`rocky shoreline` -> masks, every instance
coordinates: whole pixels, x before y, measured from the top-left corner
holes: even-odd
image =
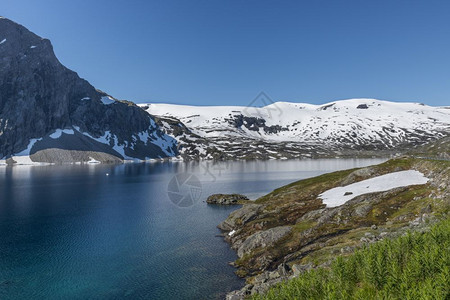
[[[291,266],[285,263],[281,263],[274,271],[267,270],[255,276],[249,281],[245,285],[242,289],[233,291],[226,295],[226,300],[242,300],[249,296],[257,294],[263,294],[268,291],[271,287],[282,282],[292,279],[312,269],[329,267],[334,259],[331,259],[316,266],[312,263],[302,264],[294,264]],[[409,230],[422,232],[427,231],[429,227],[439,220],[427,214],[422,214],[421,216],[410,222],[408,226],[403,227],[395,232],[386,231],[382,228],[374,233],[370,232],[366,232],[360,240],[360,244],[356,246],[349,246],[341,248],[339,255],[348,255],[365,245],[388,239],[394,238],[402,235],[406,235]]]
[[[218,227],[224,234],[224,238],[237,253],[238,259],[232,264],[237,268],[236,272],[238,276],[246,279],[246,284],[242,289],[229,293],[225,298],[231,300],[243,299],[251,295],[264,293],[273,285],[295,277],[310,269],[329,266],[337,255],[347,256],[364,245],[405,234],[408,230],[425,230],[449,209],[450,203],[450,192],[448,188],[450,180],[450,163],[420,159],[409,157],[403,157],[379,165],[353,170],[340,171],[300,181],[278,189],[267,195],[243,205],[243,207],[231,213]],[[427,184],[396,188],[388,191],[361,195],[338,207],[326,207],[317,196],[331,187],[342,186],[388,173],[411,169],[420,171],[430,179]]]

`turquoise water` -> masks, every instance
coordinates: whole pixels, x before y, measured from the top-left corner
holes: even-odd
[[[328,171],[372,164],[382,160],[337,160],[328,160],[208,163],[175,163],[69,166],[28,166],[0,167],[0,299],[220,299],[227,292],[241,287],[244,283],[233,274],[234,269],[227,263],[236,259],[236,255],[219,235],[220,231],[216,227],[235,207],[222,207],[206,205],[204,201],[208,195],[215,193],[243,193],[255,198],[280,186],[302,178],[314,176]],[[189,205],[182,205],[168,195],[168,191],[174,193],[173,177],[178,174],[186,174],[199,181],[200,187],[179,181],[175,195],[187,195]]]

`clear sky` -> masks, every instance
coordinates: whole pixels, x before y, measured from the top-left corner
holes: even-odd
[[[450,105],[450,1],[355,0],[331,1],[199,0],[158,1],[140,0],[0,0],[0,14],[22,24],[37,34],[50,39],[61,62],[100,89],[118,98],[141,102],[161,102],[202,105],[246,105],[262,90],[277,101],[323,103],[340,99],[364,97],[398,101],[422,102],[431,105]]]

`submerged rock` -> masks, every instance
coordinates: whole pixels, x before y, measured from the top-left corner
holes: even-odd
[[[229,205],[235,205],[240,203],[238,202],[243,200],[245,201],[249,200],[246,196],[238,194],[216,194],[209,196],[206,201],[208,204]]]

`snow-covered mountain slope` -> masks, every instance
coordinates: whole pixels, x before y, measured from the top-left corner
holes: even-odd
[[[370,150],[374,151],[385,150],[395,150],[423,143],[447,135],[450,131],[450,107],[433,107],[417,103],[401,103],[369,99],[352,99],[337,101],[322,105],[316,105],[299,103],[277,102],[261,108],[251,107],[216,106],[191,106],[164,104],[139,104],[146,112],[164,119],[171,119],[174,125],[178,119],[188,130],[178,134],[173,134],[170,124],[160,121],[162,126],[181,143],[180,153],[184,153],[183,147],[192,151],[197,141],[201,141],[195,148],[199,157],[212,158],[219,156],[242,158],[254,157],[261,158],[286,158],[335,154],[340,154],[344,151]]]

